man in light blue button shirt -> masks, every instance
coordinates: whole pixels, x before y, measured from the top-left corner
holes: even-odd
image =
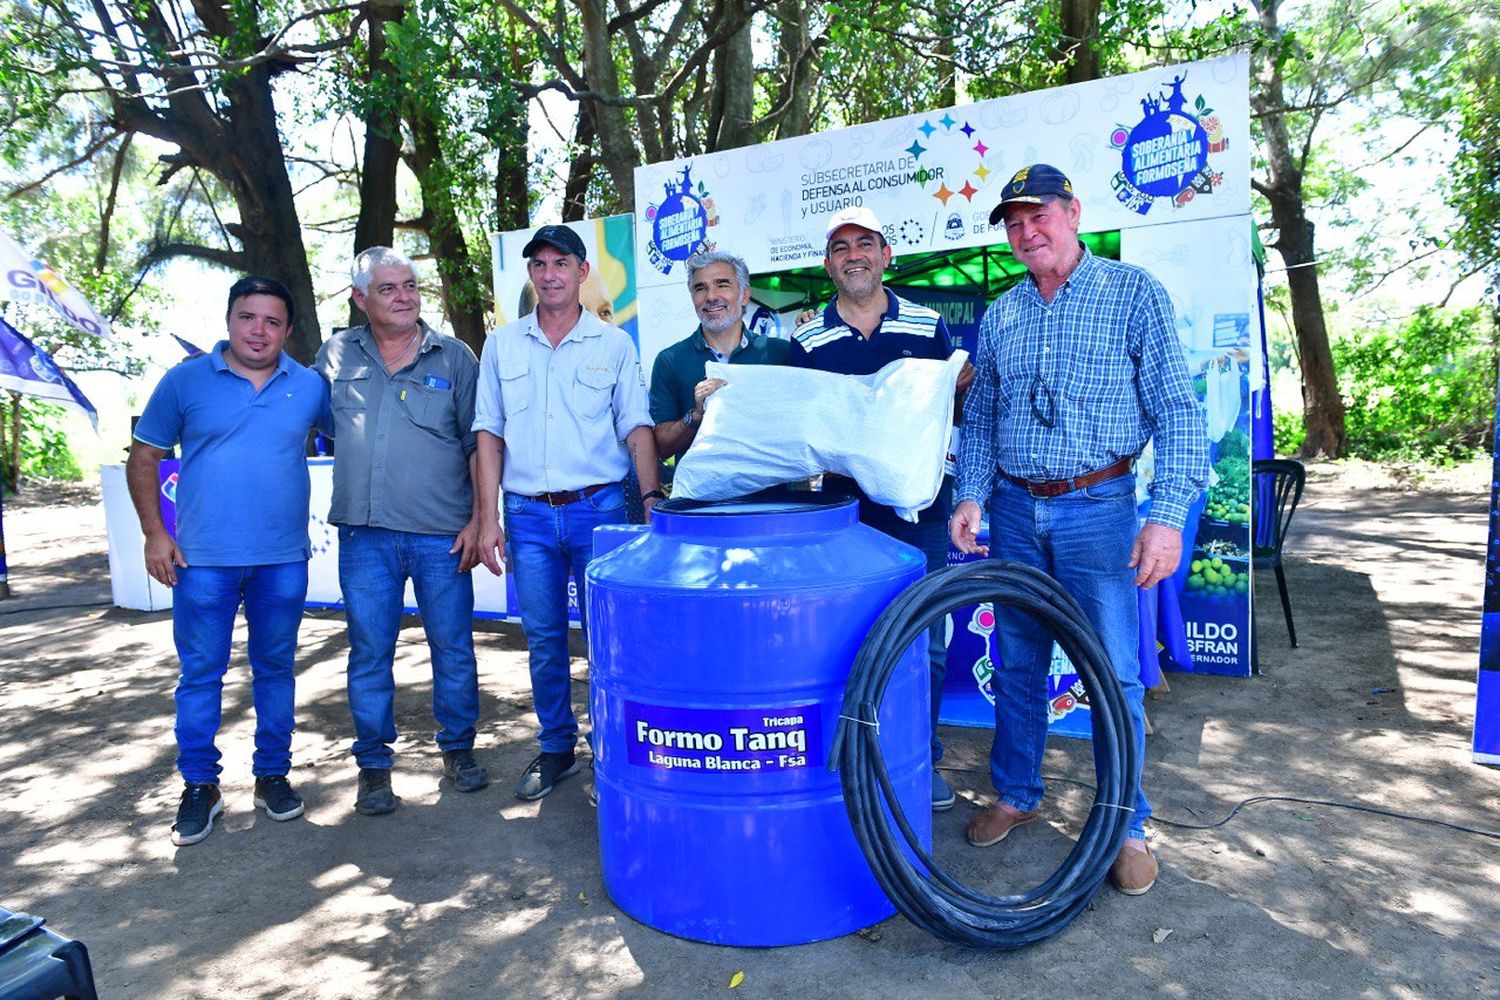
[[[549,793],[557,781],[576,773],[577,721],[572,707],[568,647],[568,575],[576,581],[579,609],[585,608],[585,575],[595,526],[626,522],[623,481],[634,467],[648,512],[660,497],[657,457],[645,387],[635,347],[623,330],[606,324],[580,305],[579,290],[590,270],[581,238],[565,225],[542,226],[522,251],[537,295],[536,311],[494,331],[482,353],[473,427],[477,434],[477,476],[480,493],[480,557],[497,576],[507,560],[514,572],[517,597],[528,644],[534,703],[540,725],[540,752],[522,774],[516,788],[517,797],[532,801]],[[500,525],[500,495],[503,488],[505,525]]]
[[[1206,486],[1208,471],[1205,421],[1190,384],[1168,297],[1160,282],[1140,267],[1095,257],[1078,240],[1081,207],[1069,180],[1055,167],[1038,163],[1014,174],[989,221],[1004,220],[1008,242],[1029,275],[992,305],[981,322],[975,380],[966,401],[956,509],[950,524],[951,539],[964,552],[988,551],[975,543],[983,504],[989,504],[991,546],[998,557],[1034,566],[1054,576],[1083,606],[1108,652],[1126,694],[1137,742],[1144,752],[1144,708],[1138,656],[1138,587],[1150,588],[1173,574],[1181,557],[1182,531],[1189,506]],[[1015,827],[1034,819],[1044,791],[1040,769],[1047,728],[1046,681],[1053,636],[1028,614],[998,608],[1001,667],[994,676],[997,733],[991,752],[991,775],[1000,799],[968,824],[968,840],[981,848],[1001,841]],[[1144,894],[1157,878],[1157,863],[1144,841],[1150,802],[1138,791],[1128,837],[1109,873],[1116,887],[1128,895]],[[1138,526],[1133,463],[1149,440],[1155,445],[1151,511],[1145,526]]]

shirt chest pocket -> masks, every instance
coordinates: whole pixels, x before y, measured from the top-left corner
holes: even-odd
[[[504,415],[509,419],[528,409],[531,401],[532,382],[524,359],[506,359],[501,361],[499,368],[501,399]]]
[[[1065,394],[1071,398],[1083,402],[1100,402],[1119,398],[1131,392],[1135,374],[1135,365],[1122,338],[1102,331],[1098,333],[1079,333],[1069,346],[1063,371],[1062,387]]]
[[[454,430],[456,417],[452,390],[433,389],[419,385],[406,388],[402,393],[405,412],[414,425],[440,436]]]
[[[335,375],[332,384],[331,400],[334,409],[352,412],[363,412],[369,408],[375,394],[374,370],[366,366],[341,368]]]
[[[588,420],[598,420],[607,416],[610,410],[616,379],[616,373],[613,369],[602,366],[584,365],[577,370],[574,394],[580,416]]]

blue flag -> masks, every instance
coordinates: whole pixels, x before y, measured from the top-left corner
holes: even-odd
[[[97,412],[73,381],[60,369],[46,352],[38,348],[16,329],[0,317],[0,388],[8,389],[38,398],[63,404],[87,416],[97,431]]]
[[[206,353],[200,348],[176,334],[170,334],[185,351],[189,359],[200,356]]]

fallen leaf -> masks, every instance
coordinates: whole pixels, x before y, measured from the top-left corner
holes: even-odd
[[[1158,928],[1152,935],[1154,943],[1159,945],[1166,941],[1169,936],[1173,933],[1173,929]]]
[[[744,982],[745,976],[744,971],[736,971],[731,977],[728,984],[728,988],[733,989],[738,987]]]

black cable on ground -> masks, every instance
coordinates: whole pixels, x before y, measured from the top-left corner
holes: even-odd
[[[1222,819],[1208,823],[1192,823],[1165,818],[1161,814],[1153,812],[1151,822],[1185,830],[1202,831],[1217,829],[1226,825],[1245,807],[1265,803],[1291,803],[1349,810],[1444,828],[1489,839],[1500,840],[1500,832],[1481,829],[1434,818],[1354,802],[1282,795],[1258,795],[1245,798],[1236,803]],[[1046,783],[1065,783],[1092,790],[1094,786],[1086,782],[1066,777],[1044,776]]]
[[[852,666],[830,755],[829,769],[839,771],[846,805],[856,838],[878,882],[903,916],[941,939],[980,948],[1006,951],[1037,943],[1059,932],[1084,910],[1099,888],[1127,835],[1136,795],[1139,753],[1125,696],[1100,641],[1081,608],[1050,576],[1018,563],[989,559],[951,567],[929,574],[896,597],[874,623]],[[959,607],[989,602],[1029,614],[1050,630],[1075,667],[1089,695],[1098,790],[1093,809],[1072,851],[1054,874],[1028,893],[993,897],[967,887],[943,871],[919,841],[896,796],[878,742],[879,708],[897,662],[932,621]]]

